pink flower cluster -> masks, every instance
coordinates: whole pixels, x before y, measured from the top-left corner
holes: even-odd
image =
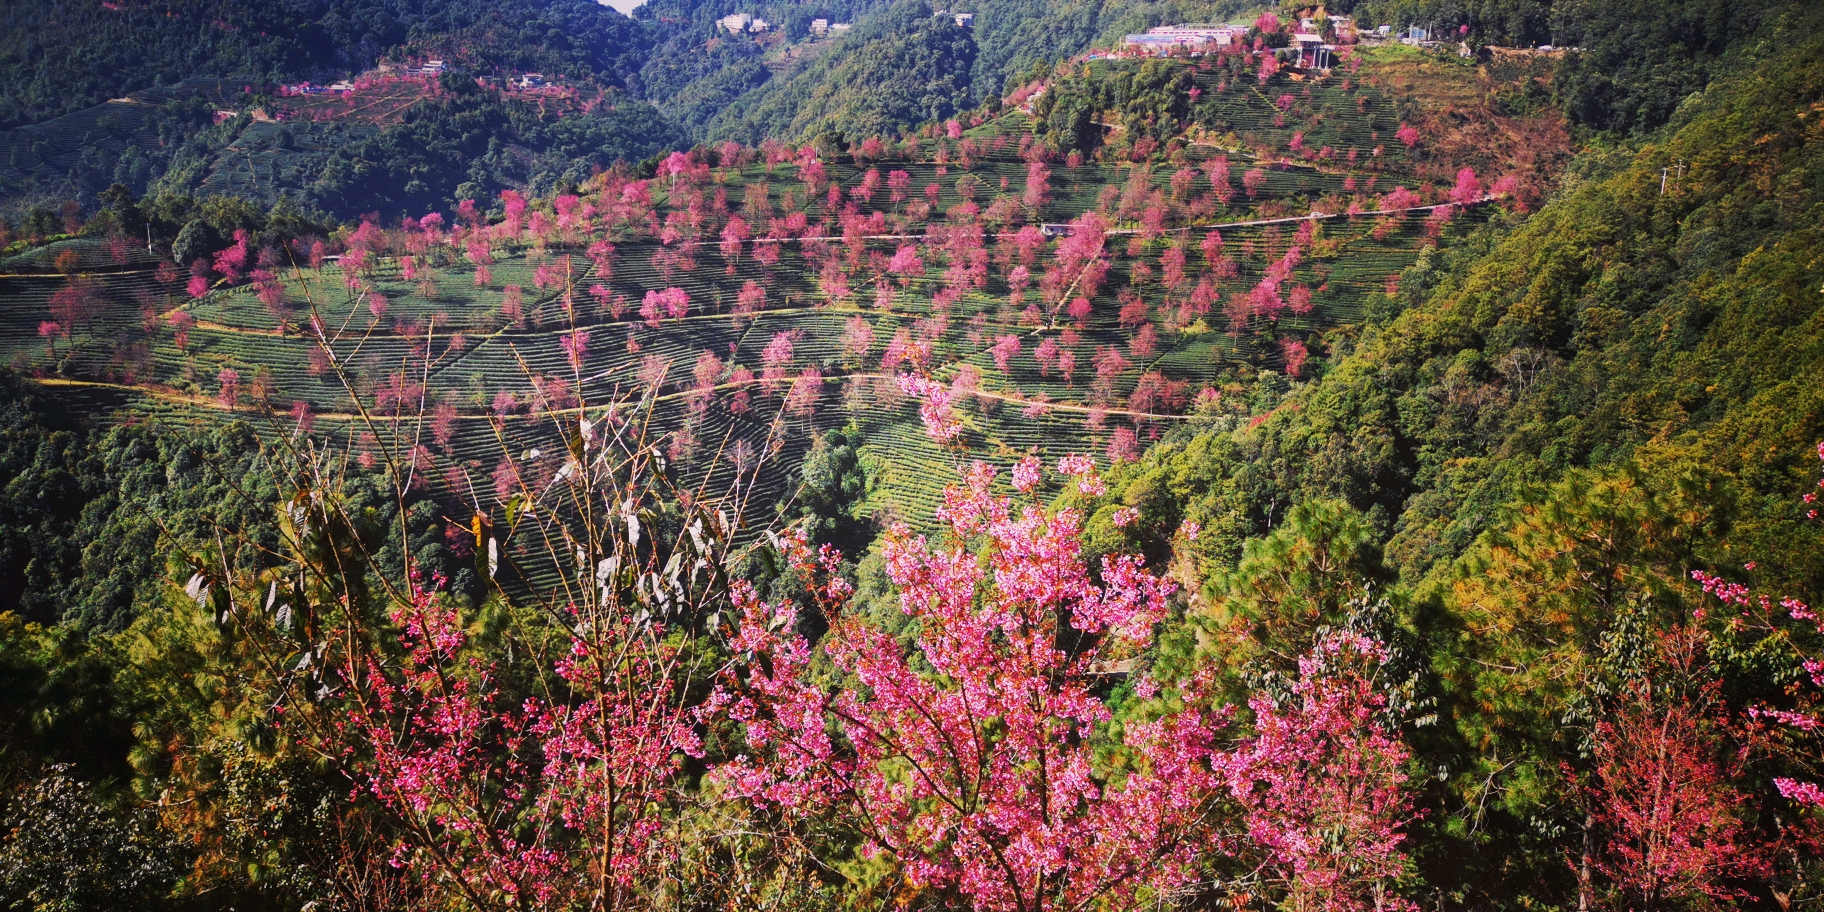
[[[1405,863],[1400,827],[1413,816],[1402,767],[1409,755],[1386,717],[1374,674],[1386,656],[1375,642],[1352,634],[1329,637],[1305,658],[1289,701],[1254,698],[1255,733],[1224,749],[1231,713],[1207,709],[1208,680],[1187,682],[1177,711],[1114,722],[1098,682],[1117,661],[1145,649],[1174,589],[1129,555],[1107,557],[1093,576],[1080,553],[1081,513],[1045,508],[994,493],[998,472],[978,461],[946,495],[937,515],[948,534],[934,542],[896,523],[885,538],[886,571],[914,633],[909,648],[877,621],[849,609],[852,591],[836,572],[840,555],[789,536],[780,544],[811,590],[809,602],[832,626],[816,648],[796,634],[797,608],[762,601],[751,587],[738,587],[739,628],[730,645],[740,660],[704,711],[743,724],[748,751],[711,773],[729,792],[791,819],[841,819],[864,835],[866,853],[895,863],[912,885],[974,909],[1011,912],[1131,906],[1143,896],[1166,896],[1192,882],[1213,853],[1246,852],[1312,908],[1363,910]],[[1013,487],[1028,493],[1043,483],[1041,463],[1029,456],[1014,466]],[[1225,833],[1213,811],[1220,800],[1246,810],[1246,833]],[[831,689],[810,671],[820,648],[844,682]],[[1093,460],[1067,456],[1059,470],[1082,481],[1094,478]],[[1137,696],[1151,701],[1161,688],[1144,673],[1129,672]],[[1406,908],[1401,901],[1383,897],[1382,908]]]

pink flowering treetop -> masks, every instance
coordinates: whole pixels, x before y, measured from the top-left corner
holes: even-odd
[[[1283,894],[1285,908],[1329,912],[1417,908],[1384,890],[1405,869],[1401,827],[1415,817],[1404,768],[1410,753],[1384,717],[1387,704],[1376,677],[1388,654],[1376,641],[1349,631],[1326,635],[1301,659],[1289,693],[1277,699],[1257,693],[1248,702],[1255,715],[1254,730],[1227,759],[1223,775],[1231,795],[1240,807],[1252,850],[1257,853],[1265,879]]]
[[[348,702],[352,770],[361,786],[403,822],[407,833],[394,862],[446,879],[479,908],[510,908],[594,901],[612,907],[653,869],[662,819],[659,813],[675,773],[674,752],[700,754],[699,743],[657,665],[665,659],[644,649],[603,651],[603,645],[646,642],[624,627],[577,637],[555,668],[572,698],[553,703],[535,699],[520,705],[504,700],[496,682],[500,673],[468,646],[469,637],[457,611],[432,585],[414,586],[410,601],[392,610],[405,653],[395,669],[373,659],[350,656],[343,679],[360,683]]]
[[[909,647],[868,616],[849,610],[850,589],[834,572],[839,556],[827,547],[814,555],[801,539],[784,545],[794,564],[818,581],[813,600],[833,626],[815,648],[793,633],[794,608],[762,601],[750,588],[736,592],[741,626],[731,646],[747,659],[711,702],[745,727],[749,751],[714,773],[731,793],[790,817],[834,814],[862,835],[865,853],[893,864],[912,885],[967,908],[1000,912],[1135,907],[1193,881],[1208,804],[1216,786],[1214,719],[1194,709],[1110,731],[1111,712],[1094,686],[1102,663],[1145,647],[1173,586],[1147,574],[1136,556],[1109,557],[1093,577],[1080,552],[1081,515],[1073,510],[1049,511],[1033,499],[994,493],[995,470],[977,462],[938,510],[946,535],[934,542],[897,524],[886,533],[884,554],[899,606],[918,631]],[[840,674],[833,687],[811,673],[813,650],[823,650]],[[1036,461],[1017,467],[1014,483],[1030,492],[1039,484]],[[1155,687],[1143,677],[1134,682],[1149,695]]]
[[[1824,710],[1819,709],[1824,692],[1824,613],[1800,598],[1771,593],[1701,570],[1692,570],[1689,576],[1703,588],[1706,598],[1695,613],[1697,621],[1715,620],[1718,633],[1712,634],[1726,641],[1742,640],[1731,647],[1776,655],[1788,668],[1788,702],[1749,706],[1749,715],[1770,730],[1766,746],[1786,761],[1784,770],[1772,782],[1779,795],[1798,806],[1824,810],[1824,753],[1819,750],[1819,735],[1824,732]],[[1819,500],[1824,498],[1824,472],[1802,498],[1806,520],[1820,520]],[[1816,446],[1817,458],[1824,464],[1824,441]],[[1743,568],[1751,573],[1759,569],[1752,561]]]
[[[1583,792],[1597,832],[1591,866],[1639,908],[1749,899],[1736,884],[1766,879],[1773,872],[1771,844],[1748,823],[1756,802],[1740,786],[1757,738],[1736,724],[1723,700],[1723,683],[1705,659],[1700,636],[1687,627],[1658,632],[1648,643],[1655,660],[1646,674],[1620,688],[1620,693],[1605,701],[1590,742],[1595,768]]]

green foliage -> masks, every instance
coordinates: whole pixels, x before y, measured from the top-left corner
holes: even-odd
[[[1497,216],[1467,238],[1347,279],[1371,298],[1364,319],[1300,324],[1322,365],[1294,379],[1239,361],[1211,370],[1223,393],[1132,465],[1110,470],[1111,493],[1087,499],[1089,557],[1137,546],[1186,591],[1155,652],[1135,659],[1167,683],[1207,671],[1228,685],[1274,681],[1325,628],[1363,629],[1391,647],[1390,683],[1427,813],[1409,829],[1413,892],[1448,908],[1571,908],[1578,898],[1571,855],[1592,825],[1579,784],[1591,772],[1590,734],[1624,681],[1646,677],[1655,635],[1693,616],[1692,570],[1764,562],[1769,588],[1815,601],[1824,588],[1818,532],[1795,504],[1824,428],[1824,153],[1824,43],[1810,19],[1715,22],[1709,5],[1599,10],[1557,5],[1565,28],[1613,25],[1560,70],[1559,99],[1592,128],[1642,131],[1637,149],[1588,149],[1542,212]],[[349,844],[380,859],[390,835],[343,829],[360,818],[327,766],[284,751],[275,697],[313,639],[259,613],[227,617],[228,585],[179,596],[171,583],[220,567],[249,593],[310,593],[318,605],[353,604],[367,630],[383,630],[383,585],[405,574],[397,542],[456,582],[478,652],[501,657],[502,686],[521,696],[547,685],[525,660],[565,641],[568,626],[519,625],[526,607],[480,597],[476,571],[452,552],[470,505],[413,494],[400,504],[379,475],[352,472],[331,516],[298,490],[281,519],[277,442],[236,423],[182,434],[165,425],[96,429],[60,419],[49,392],[8,377],[0,384],[0,554],[0,624],[0,767],[23,778],[57,762],[76,765],[13,797],[6,812],[69,823],[0,847],[0,898],[55,875],[79,892],[110,877],[124,888],[255,897],[270,904],[320,896],[341,869],[324,847]],[[918,4],[830,6],[857,29],[774,76],[770,49],[735,35],[695,62],[712,8],[661,0],[643,26],[675,38],[642,86],[729,111],[679,115],[690,131],[814,136],[826,148],[966,110],[1012,62],[1118,20],[1071,3],[1058,6],[1052,35],[1032,9],[1015,37],[993,36],[985,8],[970,34]],[[302,203],[338,213],[445,208],[458,193],[571,183],[589,166],[660,149],[682,137],[644,105],[547,120],[450,81],[454,95],[314,158]],[[858,561],[859,607],[906,629],[868,545],[881,488],[903,488],[898,506],[929,506],[946,453],[927,446],[905,419],[859,407],[854,428],[788,444],[796,498],[763,487],[758,495]],[[1179,64],[1060,69],[1038,106],[1041,128],[1057,147],[1093,150],[1111,117],[1129,138],[1169,139],[1188,118],[1214,128],[1253,96],[1188,103],[1191,75]],[[241,227],[265,246],[330,228],[298,207],[174,193],[136,202],[126,184],[102,195],[100,221],[173,239],[182,258],[209,254]],[[785,902],[825,908],[838,892],[779,861],[790,852],[736,841],[686,851],[716,882],[679,903],[736,903],[754,876]],[[839,325],[844,310],[799,302],[732,331],[707,318],[645,336],[646,353],[740,350],[784,327]],[[1764,641],[1718,637],[1731,710],[1781,698],[1794,673]],[[1084,439],[1078,418],[1022,421],[971,403],[968,432],[1006,457]],[[195,840],[201,863],[181,882],[146,821],[118,808],[106,781],[131,775],[141,802],[168,795],[164,825]],[[549,323],[490,337],[465,357],[477,391],[512,358],[556,364]],[[295,336],[229,333],[208,362],[280,364]],[[1541,5],[1466,5],[1483,37],[1532,34]],[[617,292],[656,287],[651,245],[629,240],[611,280]],[[468,305],[414,298],[382,263],[371,278],[405,315],[444,308],[461,329]],[[1090,166],[1057,169],[1055,190],[1088,198],[1123,183]],[[1757,23],[1809,36],[1748,54],[1730,41]],[[304,582],[271,570],[274,553],[352,571]],[[1299,119],[1347,115],[1321,84],[1294,100]],[[713,806],[679,812],[678,829],[697,833],[730,829]],[[321,137],[274,131],[252,134],[303,160]],[[222,293],[194,306],[211,318],[254,308],[246,293]],[[502,248],[498,281],[529,285],[534,261]],[[1337,220],[1311,246],[1330,283],[1365,252],[1318,255]],[[807,332],[803,355],[834,371],[833,331]],[[803,582],[759,565],[749,574],[777,595],[801,593]],[[479,481],[489,468],[458,438],[441,451]],[[858,873],[870,900],[890,901],[891,879],[882,865]],[[704,316],[721,268],[750,268],[704,250]],[[1385,97],[1362,91],[1358,123],[1382,132]],[[718,646],[690,643],[692,667],[719,666]],[[645,528],[674,535],[679,515],[655,507]],[[1380,3],[1359,10],[1420,17],[1421,5]],[[342,396],[325,382],[299,380],[297,396]],[[1164,155],[1125,172],[1140,192]],[[779,271],[790,295],[806,295],[790,258]],[[776,19],[796,41],[812,9]],[[500,416],[471,424],[474,440],[508,425]],[[1329,179],[1315,170],[1272,172],[1276,181]],[[731,732],[713,733],[717,755],[740,749]],[[718,172],[731,191],[759,170]],[[253,657],[261,642],[295,653]],[[1138,258],[1114,254],[1117,276]],[[1209,345],[1211,358],[1250,356]]]
[[[801,482],[793,509],[804,522],[807,538],[815,545],[830,544],[846,555],[857,556],[865,554],[874,537],[873,523],[859,512],[870,489],[870,480],[859,455],[860,433],[829,431],[805,458],[799,473]]]
[[[1691,568],[1738,566],[1748,555],[1779,571],[1778,589],[1808,599],[1824,589],[1816,535],[1796,514],[1813,444],[1824,435],[1824,348],[1819,347],[1824,237],[1815,228],[1824,150],[1812,107],[1824,80],[1818,34],[1713,87],[1683,110],[1678,128],[1627,161],[1592,152],[1558,198],[1525,222],[1492,222],[1474,241],[1419,259],[1359,337],[1334,333],[1328,343],[1341,354],[1321,379],[1297,390],[1254,427],[1179,432],[1121,475],[1111,497],[1204,524],[1199,541],[1171,545],[1182,578],[1204,584],[1205,598],[1250,619],[1298,607],[1315,620],[1330,603],[1297,568],[1322,566],[1311,538],[1274,519],[1340,498],[1367,521],[1331,526],[1328,540],[1379,546],[1405,586],[1439,687],[1441,726],[1415,735],[1440,777],[1420,842],[1419,868],[1443,895],[1476,908],[1509,903],[1505,882],[1538,884],[1535,900],[1573,904],[1576,878],[1555,855],[1590,826],[1572,783],[1588,766],[1588,740],[1599,707],[1653,634],[1691,616]],[[1778,699],[1782,669],[1745,643],[1731,656],[1733,700]],[[1374,559],[1343,578],[1372,576]]]
[[[4,785],[11,771],[36,770],[62,763],[72,775],[92,781],[116,780],[125,774],[125,752],[132,744],[129,715],[121,704],[115,678],[120,656],[109,641],[69,625],[46,626],[30,624],[11,612],[0,614],[0,785]]]
[[[1092,68],[1085,79],[1060,79],[1035,103],[1033,114],[1053,148],[1091,152],[1103,141],[1102,115],[1109,115],[1131,145],[1145,136],[1159,142],[1177,134],[1190,113],[1189,91],[1193,81],[1191,72],[1177,62],[1149,58],[1138,67]]]
[[[812,11],[798,6],[759,4],[742,8],[780,27],[776,34],[731,36],[714,28],[713,19],[728,12],[722,6],[651,2],[635,13],[654,31],[654,47],[640,74],[643,96],[659,104],[696,138],[756,142],[765,137],[795,141],[830,131],[854,141],[873,134],[887,135],[997,102],[1001,94],[1062,59],[1117,42],[1124,34],[1171,22],[1220,20],[1241,14],[1247,5],[1229,0],[992,0],[950,11],[974,13],[972,28],[957,28],[949,15],[933,16],[934,6],[921,0],[828,2]],[[805,43],[810,17],[853,22],[853,30],[841,38]]]
[[[1404,579],[1417,580],[1463,551],[1530,483],[1548,481],[1568,469],[1640,461],[1678,477],[1678,465],[1707,464],[1743,479],[1751,500],[1789,489],[1824,416],[1815,391],[1824,360],[1816,335],[1819,236],[1804,214],[1816,205],[1819,146],[1805,120],[1792,117],[1824,80],[1824,71],[1798,51],[1713,95],[1683,128],[1615,174],[1586,179],[1522,224],[1494,222],[1470,242],[1422,259],[1400,278],[1400,290],[1356,339],[1338,335],[1330,343],[1347,355],[1255,428],[1182,437],[1151,452],[1136,476],[1172,479],[1186,493],[1181,514],[1216,526],[1217,540],[1199,550],[1219,560],[1239,557],[1238,541],[1267,528],[1270,512],[1311,496],[1338,497],[1368,514]],[[1678,159],[1686,162],[1685,176],[1660,193],[1660,169]],[[1783,527],[1782,506],[1750,522],[1770,534]]]
[[[150,811],[122,812],[100,805],[87,786],[73,777],[67,767],[56,767],[7,798],[0,822],[0,907],[10,912],[75,912],[105,907],[133,912],[163,908],[162,900],[178,874],[172,843],[160,833]]]
[[[10,387],[0,452],[9,482],[0,491],[0,562],[12,584],[4,588],[14,600],[3,607],[39,620],[116,630],[162,597],[167,535],[201,540],[216,530],[231,530],[256,542],[272,543],[271,521],[252,498],[271,498],[276,492],[247,428],[227,425],[189,439],[156,433],[144,427],[117,427],[100,431],[51,427],[42,402],[13,377],[4,379]]]
[[[1726,49],[1797,7],[1785,0],[1635,0],[1595,3],[1578,0],[1364,0],[1330,5],[1332,12],[1355,12],[1364,28],[1385,23],[1400,31],[1411,25],[1434,27],[1444,41],[1455,41],[1458,26],[1469,25],[1469,39],[1480,44],[1514,47],[1547,45],[1577,49],[1566,56],[1555,77],[1554,90],[1562,107],[1576,122],[1599,130],[1642,132],[1666,124],[1683,100],[1729,69],[1724,60]]]
[[[945,119],[974,105],[968,78],[976,53],[973,35],[948,17],[934,17],[924,0],[905,0],[866,17],[803,68],[786,78],[772,80],[710,121],[707,128],[712,136],[756,142],[765,137],[803,137],[831,131],[854,140],[873,135],[894,135],[924,122]]]

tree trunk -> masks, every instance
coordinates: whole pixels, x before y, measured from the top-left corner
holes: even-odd
[[[1582,847],[1577,875],[1578,881],[1578,912],[1589,912],[1592,904],[1592,869],[1594,849],[1594,817],[1592,812],[1586,811],[1583,832]]]

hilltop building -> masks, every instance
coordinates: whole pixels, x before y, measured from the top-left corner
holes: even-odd
[[[1206,46],[1225,47],[1245,36],[1246,27],[1233,25],[1211,26],[1175,25],[1155,27],[1142,34],[1128,34],[1125,39],[1125,45],[1129,48],[1151,53],[1168,54],[1178,47],[1196,49]]]
[[[744,32],[759,33],[767,32],[772,28],[772,24],[766,20],[747,13],[734,13],[717,20],[717,27],[723,29],[732,34],[739,34]]]

